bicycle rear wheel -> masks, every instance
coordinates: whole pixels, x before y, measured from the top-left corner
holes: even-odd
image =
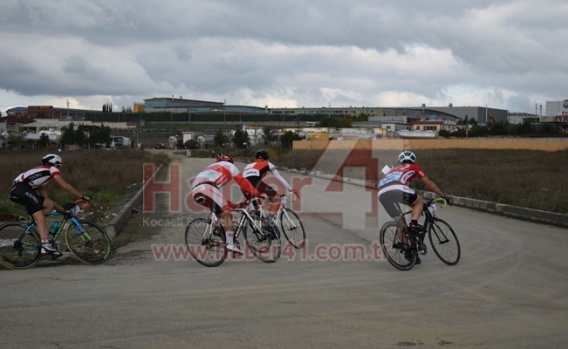
[[[41,241],[34,227],[26,234],[26,225],[18,222],[9,222],[0,226],[0,264],[9,269],[24,269],[29,268],[36,264],[40,259],[41,255]]]
[[[85,264],[94,265],[103,263],[110,257],[111,251],[111,241],[104,229],[94,222],[85,220],[79,220],[80,226],[79,226],[73,222],[69,225],[65,233],[65,239],[67,246],[74,257]]]
[[[461,249],[459,241],[455,233],[450,225],[442,219],[436,218],[431,224],[428,232],[430,244],[435,253],[441,261],[448,265],[455,265],[459,262],[461,254]]]
[[[213,227],[210,220],[203,218],[196,218],[189,223],[185,230],[185,242],[189,252],[194,259],[199,263],[208,267],[215,267],[221,265],[224,261],[227,255],[225,232],[219,227]]]
[[[297,213],[292,210],[286,207],[280,214],[280,222],[281,228],[285,236],[292,246],[297,249],[300,249],[304,247],[306,242],[306,235],[304,227]]]
[[[262,231],[257,228],[252,221],[247,218],[247,222],[243,227],[243,232],[247,245],[256,257],[260,260],[267,263],[272,263],[280,258],[282,248],[279,233],[276,226],[270,228],[267,224],[266,219],[262,219]]]
[[[400,270],[410,270],[415,265],[417,258],[417,253],[416,248],[413,247],[413,238],[405,231],[399,229],[398,223],[392,221],[384,224],[380,231],[380,242],[384,254],[391,265]]]

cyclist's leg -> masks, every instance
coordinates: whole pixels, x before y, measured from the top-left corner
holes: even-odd
[[[402,232],[400,228],[404,223],[400,206],[399,202],[403,202],[403,193],[398,189],[394,187],[390,188],[388,187],[384,189],[379,191],[379,200],[387,213],[395,222],[399,223],[396,233],[397,240],[401,242],[406,243],[406,238]]]
[[[234,246],[234,234],[232,224],[232,214],[230,211],[230,206],[228,200],[223,196],[221,191],[216,186],[209,184],[202,184],[195,186],[192,190],[192,195],[195,202],[208,208],[217,215],[224,229],[226,237],[227,249],[236,252],[241,252]]]
[[[44,212],[44,201],[46,200],[28,185],[23,183],[19,183],[14,185],[11,191],[11,200],[25,207],[27,211],[33,218],[36,222],[38,233],[41,239],[48,239],[48,234],[47,221]]]
[[[51,255],[55,258],[63,255],[57,249],[56,244],[49,240],[47,221],[45,213],[45,203],[46,199],[26,184],[22,183],[14,185],[11,192],[11,196],[12,200],[25,207],[27,211],[33,218],[36,224],[38,233],[42,247],[42,253],[46,253]]]
[[[265,194],[268,196],[270,203],[269,213],[273,218],[280,206],[281,200],[280,196],[279,196],[274,188],[262,181],[260,181],[257,186],[257,188],[260,192]]]

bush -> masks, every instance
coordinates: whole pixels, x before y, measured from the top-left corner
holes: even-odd
[[[129,150],[98,150],[87,150],[67,151],[60,154],[63,160],[61,171],[63,178],[81,192],[92,196],[97,208],[104,210],[109,208],[125,195],[135,188],[140,188],[143,180],[143,163],[162,163],[169,160],[166,155],[152,155],[148,152]],[[20,173],[41,164],[41,159],[45,153],[54,151],[50,150],[24,152],[17,151],[0,152],[0,159],[4,165],[0,175],[0,182],[2,186],[0,200],[0,209],[9,217],[25,216],[27,214],[23,207],[9,201],[9,195],[14,178]],[[51,198],[60,204],[69,202],[75,199],[56,184],[49,184],[47,187]]]

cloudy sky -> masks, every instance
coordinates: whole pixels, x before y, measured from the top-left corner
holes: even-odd
[[[112,103],[115,111],[148,98],[172,96],[222,102],[229,104],[276,107],[367,106],[399,107],[438,106],[488,106],[518,112],[535,112],[535,106],[546,102],[568,99],[568,1],[561,0],[333,0],[1,0],[0,5],[0,112],[15,106],[48,105],[76,108],[101,109],[104,103]]]

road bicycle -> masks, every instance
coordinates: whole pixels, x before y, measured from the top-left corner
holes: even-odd
[[[86,264],[93,265],[105,262],[111,254],[111,241],[104,229],[92,221],[81,219],[76,216],[87,209],[91,204],[87,201],[80,199],[73,203],[65,205],[66,213],[60,213],[55,211],[46,214],[48,221],[53,221],[49,235],[56,245],[59,238],[63,234],[67,248],[75,258]],[[0,225],[0,265],[10,269],[25,269],[34,266],[41,258],[41,242],[36,223],[31,215],[26,223],[20,221],[8,222]],[[11,200],[18,202],[17,198]]]
[[[260,260],[267,263],[272,263],[279,259],[281,254],[282,249],[280,237],[277,227],[269,225],[267,221],[259,216],[255,218],[248,212],[247,207],[250,202],[246,201],[233,207],[230,211],[238,214],[233,219],[234,244],[240,248],[240,244],[238,240],[241,234],[243,235],[248,249]],[[191,256],[199,263],[205,266],[214,267],[221,265],[227,257],[228,251],[226,247],[226,240],[225,231],[219,219],[215,213],[211,212],[208,218],[195,218],[188,224],[185,230],[185,242]],[[246,256],[247,250],[243,251]]]
[[[287,194],[281,196],[281,200],[280,205],[274,217],[274,224],[280,227],[286,238],[294,248],[299,249],[303,248],[306,243],[306,234],[304,226],[297,213],[287,206]],[[261,205],[249,205],[249,211],[252,210],[253,215],[257,214],[265,220],[268,219],[267,207],[271,204],[266,201]],[[290,195],[296,195],[293,193],[287,193]]]
[[[436,203],[440,203],[442,207],[446,207],[448,203],[444,198],[438,198],[424,202],[423,216],[425,217],[422,228],[418,232],[410,230],[405,217],[409,215],[411,211],[403,213],[399,221],[391,221],[384,224],[380,231],[380,243],[384,253],[391,265],[400,270],[408,270],[412,269],[419,259],[418,254],[426,254],[427,247],[424,241],[427,233],[430,245],[440,260],[447,265],[455,265],[459,262],[461,254],[461,250],[459,241],[452,227],[445,221],[436,216]]]

